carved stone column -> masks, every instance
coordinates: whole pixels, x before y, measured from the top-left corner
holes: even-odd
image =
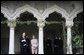
[[[72,40],[71,42],[72,38],[71,33],[71,28],[73,25],[73,21],[66,21],[67,31],[67,54],[72,54]]]
[[[39,28],[39,45],[38,49],[39,47],[38,52],[40,54],[44,54],[44,50],[43,39],[43,27],[45,26],[44,22],[40,21],[39,21],[37,25]]]
[[[9,28],[10,26],[10,30],[9,43],[9,54],[14,54],[14,29],[16,25],[15,23],[8,23]]]

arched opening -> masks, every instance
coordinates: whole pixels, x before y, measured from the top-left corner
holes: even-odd
[[[83,12],[79,12],[81,13],[77,14],[77,18],[76,16],[73,21],[74,22],[74,26],[72,28],[72,41],[73,53],[81,53],[82,55],[83,51]],[[81,46],[81,47],[80,48],[80,46]]]
[[[15,30],[15,52],[16,54],[20,53],[20,44],[19,39],[21,36],[23,32],[25,32],[27,37],[28,37],[29,41],[31,41],[32,37],[32,35],[35,35],[37,39],[38,37],[38,30],[37,23],[29,23],[31,24],[23,23],[25,24],[18,23],[20,24],[17,23]],[[20,14],[20,17],[16,18],[20,20],[19,21],[25,22],[26,21],[37,21],[37,19],[33,16],[34,15],[26,11],[25,12]],[[29,43],[29,48],[30,48],[28,52],[29,53],[31,53],[31,49],[30,42]]]
[[[1,23],[1,54],[8,54],[9,48],[9,26],[8,28],[7,23]],[[3,13],[1,13],[1,22],[5,22],[7,20],[6,16],[5,18]]]
[[[48,16],[45,20],[48,22],[54,22],[56,23],[47,24],[47,22],[44,28],[44,45],[45,49],[44,47],[45,51],[44,51],[47,55],[48,53],[52,54],[50,53],[57,54],[63,54],[65,50],[65,45],[64,41],[65,43],[65,38],[64,34],[65,30],[64,27],[65,29],[65,20],[62,16],[62,15],[56,12],[54,12],[50,14],[49,17]],[[52,45],[49,47],[47,45],[48,44]],[[49,41],[50,38],[51,41]],[[48,38],[49,38],[49,39],[48,40]],[[56,38],[57,38],[57,39],[56,40]],[[56,48],[56,46],[57,46],[57,47]],[[47,49],[47,47],[48,47],[48,48]],[[49,48],[49,51],[48,49]]]

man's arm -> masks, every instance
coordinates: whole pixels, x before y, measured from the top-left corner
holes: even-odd
[[[19,39],[19,40],[21,44],[21,36]]]

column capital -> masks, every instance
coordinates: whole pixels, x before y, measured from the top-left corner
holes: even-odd
[[[39,28],[43,28],[45,26],[45,22],[43,21],[38,21],[37,25]]]
[[[15,28],[16,27],[16,23],[13,23],[9,22],[8,25],[10,28]]]
[[[73,21],[66,21],[66,26],[68,27],[72,27],[73,25]]]

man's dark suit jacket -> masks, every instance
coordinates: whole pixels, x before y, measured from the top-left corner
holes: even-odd
[[[20,40],[20,49],[22,54],[27,52],[28,40],[25,36],[25,38],[26,42],[23,42],[21,41],[25,39],[21,36],[19,40]],[[26,46],[23,45],[26,44]]]

